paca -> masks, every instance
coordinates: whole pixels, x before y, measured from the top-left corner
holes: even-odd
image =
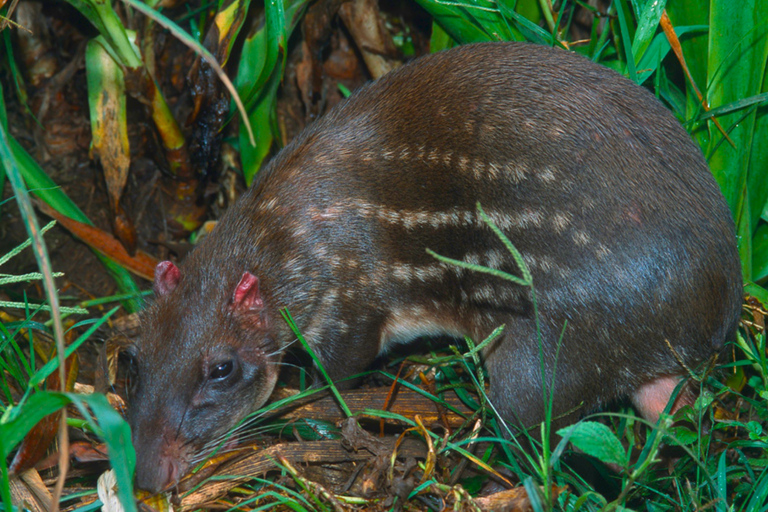
[[[737,327],[743,291],[732,216],[699,150],[673,116],[651,94],[612,71],[566,51],[522,43],[491,43],[466,46],[420,58],[363,88],[297,137],[274,159],[204,241],[179,266],[163,261],[155,271],[156,302],[144,312],[141,339],[130,350],[136,373],[131,392],[130,421],[138,457],[137,485],[155,491],[177,482],[206,442],[221,435],[267,400],[275,385],[282,356],[295,337],[279,314],[286,307],[334,380],[363,371],[392,344],[430,335],[469,336],[478,342],[503,323],[504,333],[482,353],[490,378],[490,400],[510,427],[530,426],[544,419],[541,354],[546,379],[553,382],[553,414],[573,419],[617,397],[629,396],[645,417],[658,418],[680,377],[716,352]],[[531,273],[539,318],[540,345],[531,288],[438,261],[426,251],[520,275],[513,257],[477,212],[478,203],[520,252]]]

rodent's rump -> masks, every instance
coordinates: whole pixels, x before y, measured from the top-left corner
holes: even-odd
[[[141,338],[132,350],[138,373],[131,395],[130,420],[138,456],[137,485],[155,491],[177,480],[208,441],[219,436],[267,400],[275,384],[282,354],[294,338],[278,312],[287,307],[330,375],[337,379],[363,371],[386,347],[424,335],[467,335],[479,341],[501,324],[507,325],[502,337],[483,353],[491,381],[490,400],[510,426],[528,426],[543,420],[540,361],[530,288],[439,262],[426,251],[520,275],[513,258],[476,212],[477,202],[520,251],[534,279],[547,378],[554,376],[554,415],[586,412],[617,397],[630,395],[646,416],[658,415],[685,364],[693,368],[709,357],[736,329],[741,301],[741,273],[732,218],[699,150],[673,116],[651,94],[609,70],[566,51],[519,43],[491,43],[465,46],[419,59],[367,86],[310,127],[283,150],[180,267],[165,261],[156,272],[157,301],[143,314]],[[562,340],[555,372],[557,341]]]

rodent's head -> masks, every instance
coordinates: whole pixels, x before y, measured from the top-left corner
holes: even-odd
[[[232,427],[267,400],[275,385],[281,354],[270,332],[270,319],[260,291],[258,278],[247,271],[226,290],[207,287],[194,278],[186,279],[173,263],[166,261],[156,266],[154,287],[158,300],[143,314],[140,340],[126,352],[129,369],[129,420],[137,456],[137,486],[156,493],[174,483],[193,465],[201,461]]]

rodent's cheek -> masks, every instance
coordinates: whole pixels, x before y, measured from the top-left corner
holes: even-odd
[[[245,364],[243,368],[244,380],[243,378],[244,387],[238,392],[238,396],[243,398],[243,404],[246,404],[246,410],[245,414],[252,412],[262,406],[270,397],[277,381],[279,370],[279,362],[266,358],[261,360],[258,364],[252,366]]]

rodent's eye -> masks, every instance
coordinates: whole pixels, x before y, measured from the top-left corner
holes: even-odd
[[[234,366],[233,362],[230,360],[219,364],[212,369],[209,375],[209,380],[222,380],[228,377],[232,373]]]

